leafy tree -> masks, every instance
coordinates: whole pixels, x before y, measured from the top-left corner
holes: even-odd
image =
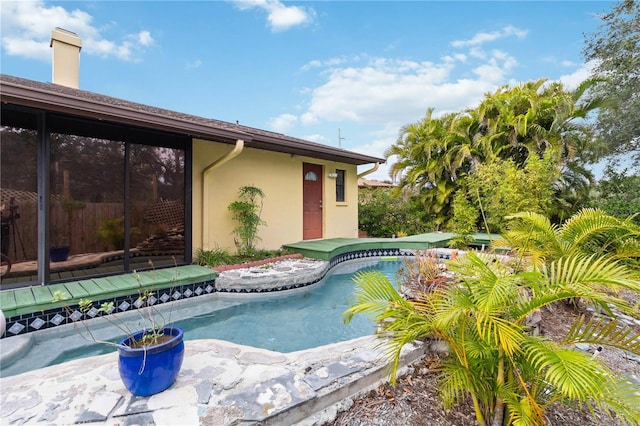
[[[408,196],[401,191],[396,194],[393,188],[362,188],[359,192],[359,229],[365,231],[372,237],[389,237],[393,235],[407,234],[409,235],[427,232],[429,222],[425,215],[422,205],[415,197]]]
[[[267,224],[261,218],[264,194],[261,189],[253,186],[244,186],[239,189],[238,194],[240,199],[233,202],[228,206],[228,210],[232,212],[234,219],[240,223],[234,228],[233,232],[236,236],[234,240],[239,255],[246,256],[252,256],[256,251],[255,245],[260,239],[258,235],[258,230],[259,226]]]
[[[392,176],[401,176],[400,187],[408,188],[420,197],[428,214],[433,215],[435,223],[440,226],[450,219],[455,192],[465,186],[466,182],[475,180],[481,165],[487,165],[499,160],[511,160],[517,169],[525,168],[530,157],[543,158],[548,151],[554,152],[553,165],[559,173],[551,186],[562,201],[555,206],[556,216],[560,217],[563,212],[570,214],[579,208],[586,198],[592,178],[590,173],[583,165],[595,159],[595,139],[590,127],[584,120],[590,112],[604,104],[601,98],[584,96],[597,81],[586,81],[573,91],[566,91],[561,83],[549,83],[542,79],[514,87],[505,86],[486,96],[477,108],[435,118],[431,109],[422,121],[404,127],[398,140],[386,153],[387,157],[396,156],[398,160],[391,168]]]
[[[419,338],[434,337],[447,343],[450,349],[443,361],[439,384],[441,397],[446,407],[451,407],[469,397],[475,409],[476,419],[480,425],[546,425],[545,410],[555,402],[575,402],[616,414],[631,424],[640,424],[640,407],[637,403],[638,384],[613,372],[597,358],[572,348],[577,342],[620,348],[640,355],[640,335],[622,327],[615,318],[618,312],[633,314],[633,307],[609,290],[619,288],[640,292],[637,272],[610,256],[587,255],[581,250],[560,251],[556,255],[542,256],[546,260],[534,269],[524,269],[505,264],[498,258],[487,254],[470,252],[447,265],[455,274],[455,284],[438,288],[414,301],[405,300],[386,277],[377,271],[359,273],[355,279],[359,287],[353,304],[344,314],[346,322],[359,313],[368,314],[379,323],[379,333],[391,363],[390,378],[394,381],[403,346]],[[613,319],[586,319],[580,316],[560,342],[530,332],[526,320],[543,306],[579,297],[603,308]],[[591,218],[579,216],[570,219],[566,230],[588,228]],[[614,226],[607,233],[613,243],[618,237]],[[531,229],[528,236],[536,238],[538,229]],[[573,247],[583,246],[577,237]],[[548,250],[555,251],[552,242]],[[627,223],[618,222],[624,229]]]
[[[433,117],[433,109],[429,109],[425,117],[422,121],[404,126],[398,141],[387,150],[386,157],[397,156],[397,161],[393,163],[390,170],[392,177],[402,176],[399,182],[399,189],[407,189],[415,194],[421,201],[426,212],[434,217],[435,224],[439,228],[450,214],[450,199],[455,189],[455,171],[450,168],[445,160],[447,150],[441,145],[447,136],[450,125],[455,116],[451,114],[438,119]]]
[[[623,218],[635,215],[633,220],[640,225],[640,175],[628,174],[627,170],[616,171],[613,167],[609,166],[605,170],[603,179],[599,181],[595,189],[595,193],[592,197],[589,203],[590,206],[599,208],[611,215],[616,217]]]
[[[547,151],[541,159],[536,155],[531,155],[526,159],[524,168],[518,168],[514,161],[510,159],[505,160],[497,159],[490,163],[478,165],[472,179],[468,180],[465,186],[459,189],[461,199],[466,202],[466,206],[458,205],[454,210],[450,228],[456,232],[469,233],[479,231],[498,233],[506,230],[506,224],[505,216],[522,211],[534,211],[540,213],[550,213],[553,200],[553,185],[557,180],[559,172],[555,165],[553,151]],[[469,211],[483,212],[482,216],[478,213],[471,215]],[[474,221],[465,223],[468,219]]]
[[[635,152],[635,160],[640,161],[640,89],[640,2],[633,0],[624,0],[614,4],[610,12],[600,16],[602,23],[598,32],[586,35],[585,40],[586,46],[583,53],[587,61],[592,61],[595,65],[594,74],[606,79],[597,89],[598,93],[606,95],[612,104],[613,108],[601,110],[598,115],[597,126],[609,146],[609,151],[615,154]]]

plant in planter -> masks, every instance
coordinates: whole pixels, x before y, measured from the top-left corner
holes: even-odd
[[[137,311],[145,325],[141,330],[131,330],[124,321],[120,320],[110,313],[115,309],[113,301],[104,303],[98,308],[94,307],[92,300],[80,299],[77,309],[81,314],[94,313],[123,332],[125,336],[117,342],[104,341],[97,338],[86,321],[74,321],[74,325],[80,336],[89,341],[115,346],[118,352],[118,367],[121,379],[126,388],[135,396],[148,396],[161,392],[173,384],[176,379],[181,367],[184,355],[183,330],[178,327],[168,324],[163,315],[154,307],[153,300],[154,293],[150,290],[145,290],[140,292],[136,305],[140,306]],[[70,298],[61,291],[55,291],[52,302],[61,304],[70,316],[75,310],[65,302]],[[134,272],[140,283],[140,277],[134,270]]]
[[[96,231],[96,238],[103,246],[105,251],[110,250],[123,250],[125,243],[125,234],[124,217],[121,217],[113,219],[107,219],[101,222]],[[141,232],[137,227],[131,227],[129,232],[130,240],[133,242],[139,239]]]
[[[78,211],[84,209],[86,205],[83,201],[75,200],[71,198],[63,198],[59,203],[64,211],[64,220],[65,224],[64,229],[59,228],[54,231],[54,242],[50,249],[50,261],[55,262],[66,261],[70,252],[70,245],[72,237],[72,233],[73,225],[77,215]]]

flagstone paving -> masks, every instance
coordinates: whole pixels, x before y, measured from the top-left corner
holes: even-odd
[[[1,379],[0,424],[30,425],[35,424],[67,425],[85,423],[100,425],[212,425],[251,424],[272,425],[313,424],[335,415],[337,404],[376,386],[386,378],[385,362],[373,336],[366,336],[359,339],[292,353],[279,353],[217,340],[185,341],[185,359],[177,380],[168,390],[149,397],[133,397],[124,387],[117,371],[117,353],[77,360]],[[403,359],[405,364],[417,359],[425,352],[420,344],[407,346]]]

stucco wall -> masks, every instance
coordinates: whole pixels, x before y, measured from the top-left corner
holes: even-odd
[[[303,219],[302,214],[302,162],[324,165],[323,180],[323,228],[324,238],[341,237],[357,237],[357,167],[352,165],[259,150],[247,147],[235,158],[207,172],[203,194],[202,187],[202,170],[232,150],[232,145],[217,143],[195,139],[193,145],[193,240],[194,250],[198,248],[211,249],[220,248],[235,251],[232,230],[237,225],[227,207],[232,202],[238,199],[238,188],[247,185],[257,186],[265,193],[262,218],[268,224],[259,228],[260,241],[256,246],[261,249],[278,249],[283,244],[296,242],[302,240]],[[335,203],[335,180],[327,176],[336,169],[346,170],[345,203]]]

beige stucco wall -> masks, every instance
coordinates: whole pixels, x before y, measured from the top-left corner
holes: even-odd
[[[238,199],[238,188],[247,185],[256,186],[265,193],[262,218],[268,224],[259,228],[260,241],[256,247],[260,249],[279,249],[282,245],[302,240],[303,219],[302,214],[302,170],[303,162],[323,165],[323,238],[358,236],[357,200],[357,167],[353,165],[266,151],[245,147],[237,157],[207,172],[203,186],[202,170],[234,149],[231,145],[195,139],[193,145],[193,248],[213,249],[220,248],[235,251],[232,231],[236,224],[227,208],[230,203]],[[336,169],[346,170],[345,203],[335,203],[335,180],[327,176]]]

